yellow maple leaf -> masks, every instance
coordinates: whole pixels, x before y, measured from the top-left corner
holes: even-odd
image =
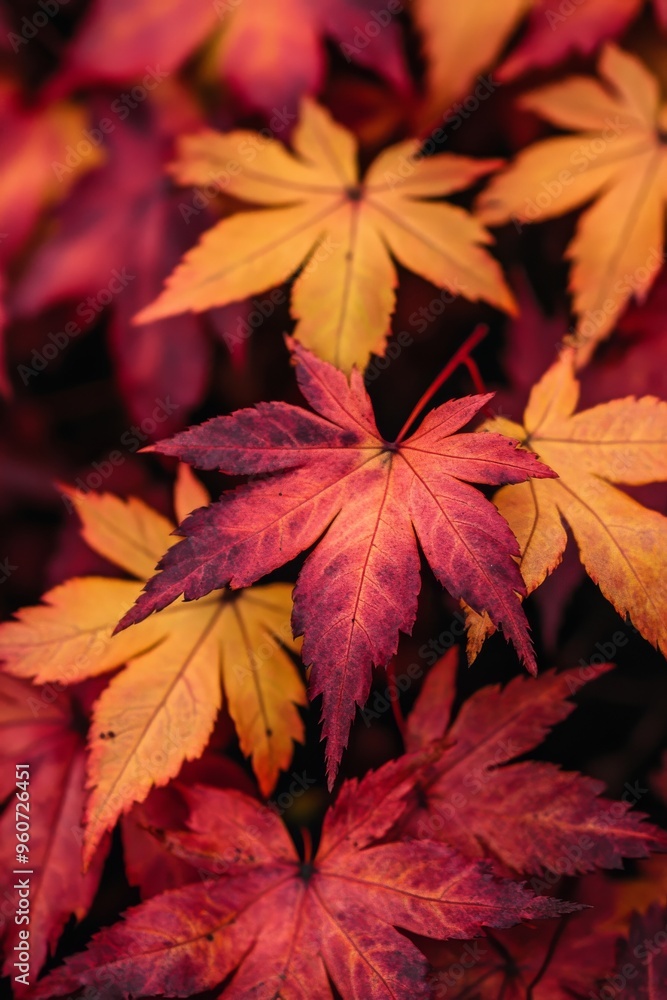
[[[472,91],[475,78],[494,63],[523,17],[534,4],[535,0],[472,0],[448,3],[441,0],[413,0],[411,7],[422,38],[427,65],[427,84],[428,94],[423,116],[424,122],[431,123],[457,99]]]
[[[207,186],[264,207],[222,220],[187,254],[168,280],[164,292],[135,319],[144,323],[188,310],[198,312],[263,292],[299,273],[293,288],[291,309],[298,322],[294,335],[319,356],[345,370],[366,365],[371,353],[383,354],[395,302],[396,270],[393,258],[438,286],[474,300],[482,299],[510,312],[515,304],[496,261],[482,247],[493,240],[481,224],[462,208],[429,200],[466,187],[499,165],[498,160],[478,160],[449,154],[422,158],[418,139],[402,142],[383,151],[360,182],[355,138],[316,103],[305,98],[293,137],[293,154],[276,140],[254,132],[238,131],[227,134],[208,132],[183,139],[174,169],[179,183]]]
[[[575,236],[566,253],[573,262],[569,281],[578,321],[571,343],[577,348],[579,365],[587,361],[599,342],[609,336],[618,317],[631,298],[643,301],[664,261],[664,216],[667,199],[667,105],[661,104],[657,80],[638,59],[610,44],[604,48],[598,64],[603,83],[588,77],[576,77],[534,91],[521,99],[520,104],[561,128],[578,131],[577,135],[549,138],[526,149],[504,173],[496,175],[477,201],[478,216],[488,225],[500,225],[512,219],[518,225],[548,219],[594,201],[580,216]]]
[[[88,785],[91,791],[87,807],[83,858],[88,863],[101,836],[133,802],[144,800],[153,785],[163,785],[176,776],[183,762],[200,756],[208,741],[224,695],[244,753],[250,757],[263,794],[269,795],[281,770],[290,765],[294,740],[303,740],[303,724],[296,706],[306,704],[305,687],[287,651],[300,648],[290,632],[291,584],[275,584],[234,591],[218,591],[197,602],[180,602],[134,629],[112,636],[118,618],[131,607],[167,547],[178,542],[172,523],[135,497],[126,501],[109,494],[83,496],[67,491],[81,516],[84,537],[91,547],[136,578],[131,580],[96,577],[73,579],[45,594],[42,605],[20,611],[16,620],[0,625],[0,654],[7,672],[43,684],[70,684],[127,664],[126,669],[114,676],[95,705],[89,738]],[[208,502],[208,495],[186,466],[179,468],[174,504],[179,517]]]
[[[667,595],[664,584],[667,567],[667,517],[641,504],[611,484],[638,485],[667,480],[667,403],[652,397],[618,399],[575,414],[580,388],[575,375],[575,351],[568,347],[532,390],[525,412],[523,426],[501,417],[487,421],[483,429],[497,431],[520,441],[558,474],[559,479],[535,480],[516,486],[501,487],[493,500],[519,541],[521,556],[520,568],[529,594],[559,565],[567,543],[566,523],[570,527],[586,571],[621,615],[627,615],[645,638],[667,655]],[[486,637],[495,630],[488,617],[469,610],[469,658],[474,659]]]

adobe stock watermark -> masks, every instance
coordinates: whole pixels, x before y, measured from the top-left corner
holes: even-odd
[[[123,450],[117,448],[110,451],[104,459],[92,462],[92,468],[90,472],[79,475],[74,481],[76,495],[74,500],[64,492],[60,495],[68,513],[75,512],[77,499],[84,499],[89,494],[100,488],[113,474],[115,470],[127,461],[128,454],[134,454],[152,439],[161,424],[180,408],[180,404],[174,403],[168,395],[164,398],[155,398],[152,413],[122,433],[120,443]]]
[[[427,305],[420,306],[418,310],[413,311],[408,318],[408,323],[417,333],[422,334],[444,313],[448,305],[456,301],[460,294],[464,294],[465,285],[461,282],[456,290],[443,288]],[[374,356],[368,365],[364,373],[364,380],[367,385],[375,381],[390,365],[394,361],[400,357],[404,349],[414,344],[414,338],[408,330],[402,330],[388,341],[384,355],[380,356]]]
[[[214,0],[212,5],[216,14],[221,21],[225,19],[230,14],[234,12],[243,2],[243,0]]]
[[[587,996],[592,1000],[615,1000],[638,975],[641,966],[648,966],[652,959],[664,953],[667,948],[667,925],[650,937],[645,937],[643,941],[634,946],[631,953],[632,957],[635,961],[628,960],[613,974],[606,977],[597,992],[590,990]],[[634,993],[633,996],[649,996],[643,991]]]
[[[600,847],[600,838],[606,830],[613,836],[614,831],[620,821],[624,819],[629,809],[635,806],[649,791],[637,781],[633,784],[626,782],[619,800],[607,800],[607,809],[592,819],[593,837],[586,833],[581,834],[564,848],[560,856],[547,865],[542,866],[538,874],[531,878],[529,884],[531,890],[537,893],[543,893],[558,883],[562,877],[574,875],[582,871],[593,870]]]
[[[557,10],[547,9],[544,13],[547,21],[553,32],[582,6],[588,0],[562,0]]]
[[[644,263],[631,272],[626,273],[607,290],[603,288],[598,307],[588,309],[580,315],[577,324],[570,327],[563,342],[576,348],[582,346],[590,340],[597,338],[601,331],[607,329],[611,318],[619,311],[619,303],[624,303],[633,295],[638,296],[646,290],[662,267],[667,257],[662,248],[653,247]]]
[[[136,274],[129,274],[124,266],[121,270],[114,269],[110,272],[111,276],[106,286],[93,295],[81,301],[75,308],[75,313],[83,322],[68,321],[61,331],[51,332],[47,335],[47,340],[40,349],[32,348],[30,365],[20,364],[16,367],[24,386],[28,384],[31,378],[39,375],[69,344],[71,340],[79,336],[120,293],[136,278]]]
[[[6,583],[10,578],[12,574],[18,570],[18,566],[11,564],[9,557],[6,557],[2,560],[0,560],[0,585]]]
[[[549,180],[542,180],[539,191],[531,198],[527,198],[522,213],[511,215],[511,220],[518,232],[522,231],[525,226],[544,218],[546,213],[568,187],[574,184],[578,176],[590,169],[608,149],[609,145],[619,138],[630,126],[630,122],[623,122],[618,114],[613,120],[609,117],[605,119],[605,126],[595,138],[582,140],[569,156],[568,161],[574,170],[565,168],[559,171],[558,175]]]
[[[448,996],[450,990],[459,987],[467,972],[476,966],[489,953],[483,938],[465,943],[456,959],[446,967],[433,972],[428,975],[428,985],[432,991],[430,1000],[440,1000]]]
[[[493,74],[477,77],[475,87],[466,98],[451,105],[443,119],[443,125],[433,129],[415,153],[402,157],[395,171],[386,170],[382,176],[383,183],[392,189],[413,175],[420,162],[438,151],[443,143],[449,139],[449,131],[456,132],[499,87],[500,83],[493,79]]]
[[[381,31],[394,22],[395,17],[404,10],[404,4],[399,0],[389,0],[386,4],[378,10],[372,10],[368,19],[364,25],[355,27],[352,41],[339,43],[340,50],[349,64],[357,57],[380,35]]]
[[[370,727],[374,721],[380,718],[390,709],[392,704],[400,699],[400,695],[410,689],[413,683],[424,676],[424,666],[413,661],[402,674],[395,676],[383,690],[376,690],[360,712],[362,718],[366,727]],[[456,612],[448,628],[442,631],[436,638],[432,638],[418,649],[418,656],[430,667],[465,634],[465,618],[461,612]]]
[[[37,36],[42,28],[46,27],[50,20],[56,16],[62,7],[67,5],[71,0],[37,0],[37,5],[39,9],[34,12],[31,17],[24,16],[20,23],[21,27],[20,34],[13,32],[7,32],[7,38],[15,54],[19,52],[22,46],[26,45]]]
[[[114,132],[119,121],[124,121],[170,74],[157,67],[146,67],[147,71],[141,81],[112,101],[109,106],[114,118],[106,116],[100,119],[95,127],[83,129],[81,139],[74,144],[66,146],[64,160],[52,160],[51,166],[58,181],[71,174],[94,150],[102,145],[106,136]]]
[[[221,164],[218,169],[208,170],[208,182],[195,185],[195,193],[189,203],[181,202],[178,207],[181,218],[188,225],[192,218],[200,215],[229,185],[234,177],[242,173],[244,166],[252,163],[264,147],[292,125],[297,120],[297,116],[288,110],[286,105],[282,109],[274,108],[268,126],[251,133],[244,133],[243,137],[237,141],[236,156]]]

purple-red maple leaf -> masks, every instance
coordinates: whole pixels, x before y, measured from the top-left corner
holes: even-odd
[[[56,945],[71,914],[81,920],[89,910],[100,881],[109,842],[107,837],[99,847],[86,874],[82,872],[83,811],[85,799],[85,713],[100,685],[79,685],[74,696],[52,685],[44,687],[34,686],[0,673],[0,727],[4,741],[0,750],[0,801],[7,803],[0,819],[0,937],[4,957],[3,974],[15,977],[26,971],[13,965],[19,960],[21,930],[29,929],[29,982],[37,974]],[[16,922],[20,900],[17,884],[18,879],[29,881],[29,924]],[[17,992],[23,991],[20,979],[16,983]],[[26,855],[30,863],[20,863]],[[17,785],[17,771],[21,776]]]
[[[168,433],[185,425],[185,410],[199,403],[206,389],[211,363],[211,344],[201,320],[191,316],[156,321],[138,329],[130,321],[135,312],[152,299],[194,235],[192,230],[206,224],[206,214],[196,210],[197,220],[185,222],[180,207],[188,207],[163,179],[164,164],[171,155],[174,134],[198,126],[200,114],[186,92],[174,82],[162,81],[160,94],[165,104],[150,96],[128,123],[113,107],[119,102],[99,98],[94,102],[95,120],[109,130],[102,148],[107,158],[97,169],[89,171],[59,208],[46,240],[38,247],[12,298],[13,314],[26,319],[61,302],[73,303],[72,319],[79,335],[92,329],[104,308],[110,310],[109,346],[116,365],[118,382],[133,420],[141,422],[157,414],[161,433]],[[64,145],[51,164],[58,178],[68,178],[73,171]],[[23,378],[31,385],[33,377],[27,368]]]
[[[87,952],[73,957],[36,987],[34,999],[60,996],[83,987],[105,984],[106,996],[196,995],[234,977],[219,995],[228,1000],[244,998],[306,1000],[333,1000],[330,978],[342,996],[378,1000],[430,997],[426,960],[414,944],[395,930],[400,928],[428,937],[464,939],[478,935],[484,927],[508,927],[523,919],[555,916],[578,907],[552,899],[535,897],[513,881],[494,879],[484,863],[468,861],[444,845],[431,842],[386,842],[385,835],[404,809],[411,782],[396,783],[392,764],[381,771],[344,784],[336,803],[326,816],[317,855],[312,861],[300,859],[282,821],[272,810],[238,792],[196,787],[187,793],[191,808],[188,831],[162,834],[167,848],[195,866],[201,878],[186,887],[163,893],[127,913],[123,922],[96,935]]]
[[[404,768],[416,776],[413,811],[409,812],[402,832],[415,837],[442,840],[469,858],[493,858],[506,870],[544,876],[544,881],[532,880],[531,887],[542,891],[562,876],[594,871],[596,867],[621,868],[623,857],[646,857],[650,850],[667,848],[667,834],[644,821],[644,814],[630,810],[632,793],[619,803],[600,797],[605,784],[582,774],[563,771],[552,763],[515,760],[540,744],[552,726],[566,718],[575,707],[568,698],[587,681],[610,670],[610,665],[587,668],[583,679],[581,667],[559,673],[550,671],[535,679],[517,677],[502,689],[496,685],[484,687],[465,702],[452,723],[449,716],[455,689],[457,650],[440,659],[428,676],[406,726],[407,755],[402,758]],[[442,753],[434,757],[427,749],[437,740],[445,742]],[[424,765],[416,771],[414,765],[422,749],[427,751]]]
[[[275,401],[212,420],[160,444],[157,450],[203,468],[234,474],[265,474],[263,479],[227,493],[215,505],[198,510],[180,526],[185,538],[164,557],[155,576],[119,628],[139,621],[183,595],[191,601],[223,586],[245,587],[318,543],[301,570],[294,594],[293,630],[304,637],[303,658],[310,671],[310,695],[322,695],[329,778],[332,782],[357,705],[363,705],[369,693],[372,665],[385,665],[397,649],[399,630],[409,634],[415,619],[420,581],[419,545],[440,582],[452,593],[500,624],[530,670],[536,667],[519,596],[526,593],[515,559],[518,554],[517,541],[496,509],[471,483],[501,484],[554,476],[549,469],[510,440],[493,433],[459,433],[492,397],[487,394],[452,400],[432,410],[409,438],[386,441],[378,430],[360,372],[354,369],[350,378],[292,341],[300,390],[316,412]]]

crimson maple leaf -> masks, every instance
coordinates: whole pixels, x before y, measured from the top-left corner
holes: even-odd
[[[306,561],[295,588],[292,622],[295,635],[304,635],[303,658],[310,671],[310,696],[322,695],[329,779],[332,784],[357,705],[364,704],[370,689],[372,665],[385,665],[397,648],[399,630],[409,633],[415,620],[420,583],[419,544],[439,581],[454,595],[499,622],[530,670],[536,666],[519,597],[526,591],[515,561],[518,551],[516,540],[495,507],[469,483],[514,483],[555,474],[515,444],[494,433],[458,433],[492,397],[488,394],[451,400],[429,413],[413,436],[403,439],[412,417],[395,442],[386,441],[378,430],[360,372],[353,370],[349,384],[344,374],[291,341],[300,389],[316,413],[280,402],[266,403],[194,427],[155,448],[199,467],[235,474],[266,474],[266,478],[225,494],[219,502],[188,517],[179,529],[187,537],[165,556],[134,607],[123,617],[119,629],[141,620],[184,594],[186,600],[196,599],[222,586],[245,587],[318,543]]]
[[[452,723],[448,717],[454,697],[458,650],[453,650],[439,661],[428,676],[406,726],[407,755],[402,758],[406,772],[416,775],[413,809],[402,829],[407,835],[443,840],[469,858],[493,858],[509,871],[543,875],[544,881],[534,878],[530,887],[542,891],[562,875],[592,872],[596,867],[621,868],[623,857],[646,857],[650,850],[667,849],[667,834],[645,821],[644,813],[628,812],[634,795],[625,793],[623,803],[600,797],[605,784],[584,775],[562,771],[552,763],[515,760],[537,746],[555,724],[566,718],[575,707],[568,698],[588,681],[610,670],[610,664],[588,668],[583,680],[580,668],[558,673],[552,670],[535,679],[517,677],[503,689],[495,685],[483,688],[466,701]],[[428,753],[423,767],[414,769],[420,752],[438,740],[444,740],[444,751],[435,757]]]
[[[167,848],[197,867],[201,880],[154,898],[127,913],[124,922],[96,935],[87,952],[73,957],[36,987],[34,999],[52,997],[105,982],[108,996],[121,997],[153,995],[190,996],[214,987],[234,972],[233,979],[219,995],[225,998],[289,998],[293,1000],[333,1000],[328,975],[342,996],[378,1000],[393,1000],[397,997],[428,998],[427,960],[397,927],[425,936],[462,939],[478,935],[484,927],[507,927],[521,920],[553,916],[579,908],[575,905],[532,895],[515,882],[493,878],[484,863],[470,862],[443,845],[431,842],[381,842],[403,810],[412,782],[396,783],[390,764],[380,772],[344,783],[337,801],[326,817],[316,859],[301,860],[282,822],[273,811],[240,793],[199,786],[189,791],[190,831],[162,833]]]
[[[569,1000],[592,996],[601,1000],[599,993],[590,993],[590,988],[613,970],[618,931],[610,926],[609,917],[615,901],[617,882],[599,873],[580,879],[574,895],[586,908],[555,923],[545,921],[535,925],[521,924],[507,930],[495,931],[486,938],[468,942],[427,942],[422,946],[433,967],[431,978],[433,1000]]]
[[[104,305],[110,309],[109,346],[116,365],[118,381],[133,420],[144,421],[160,403],[168,421],[161,434],[184,426],[184,410],[201,402],[211,368],[211,343],[203,324],[194,317],[160,320],[139,329],[131,325],[131,318],[138,308],[151,301],[192,237],[178,210],[179,197],[163,182],[164,161],[170,156],[174,132],[195,128],[200,118],[186,92],[170,81],[162,81],[160,94],[170,110],[150,96],[132,121],[125,123],[113,108],[119,101],[96,100],[94,121],[110,123],[105,142],[106,161],[97,169],[89,171],[59,208],[44,241],[37,248],[12,298],[15,315],[26,319],[61,302],[74,302],[73,321],[79,335],[93,328]],[[63,142],[48,169],[68,181],[72,172]],[[21,374],[26,384],[32,384],[36,372],[26,366]]]
[[[282,131],[293,118],[291,114],[302,94],[319,92],[325,82],[327,65],[325,40],[331,42],[348,63],[352,61],[384,77],[397,91],[410,91],[410,81],[402,49],[402,36],[397,15],[402,5],[395,0],[376,9],[375,0],[284,0],[280,4],[267,0],[170,0],[168,9],[152,0],[91,0],[64,55],[62,67],[49,89],[58,95],[93,85],[118,85],[133,79],[142,80],[150,69],[157,68],[162,78],[176,74],[187,58],[206,45],[204,64],[200,70],[207,82],[219,86],[221,76],[246,107],[259,110]]]
[[[54,948],[71,914],[80,920],[88,911],[97,890],[110,841],[106,836],[94,856],[86,874],[82,873],[81,845],[83,837],[82,822],[85,797],[85,713],[100,685],[79,685],[73,697],[53,686],[37,687],[0,673],[0,726],[4,737],[0,756],[0,801],[8,803],[0,819],[0,895],[2,902],[0,932],[5,960],[2,972],[13,977],[25,971],[14,968],[22,942],[19,931],[29,929],[29,971],[35,976]],[[13,914],[20,902],[16,887],[19,869],[26,872],[30,890],[29,925],[16,923]],[[29,823],[29,830],[16,824]]]

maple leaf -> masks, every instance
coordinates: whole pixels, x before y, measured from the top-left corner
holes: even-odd
[[[423,47],[427,61],[427,80],[428,94],[422,114],[423,120],[431,124],[457,98],[467,93],[479,73],[492,65],[516,27],[535,0],[506,0],[502,4],[492,0],[469,0],[465,3],[444,3],[439,0],[412,0],[412,12],[421,35]]]
[[[273,132],[285,130],[289,123],[279,116],[282,105],[293,112],[303,94],[315,94],[321,90],[325,80],[326,59],[323,42],[325,38],[334,42],[348,63],[353,60],[383,76],[399,92],[410,91],[411,85],[403,54],[400,26],[395,17],[402,4],[395,2],[378,11],[375,0],[320,0],[315,4],[306,0],[284,0],[279,6],[272,0],[246,0],[239,4],[218,0],[224,29],[214,56],[216,67],[245,105],[260,110],[277,125]]]
[[[644,0],[590,0],[578,5],[564,6],[562,0],[542,0],[532,6],[524,35],[497,72],[498,79],[503,82],[510,81],[533,69],[553,66],[575,52],[588,57],[597,51],[603,41],[621,35],[642,10]]]
[[[155,576],[118,628],[140,621],[184,594],[187,600],[200,598],[218,586],[247,586],[319,542],[301,570],[294,593],[293,633],[304,636],[302,656],[310,671],[310,696],[323,695],[322,712],[330,783],[344,748],[355,707],[364,703],[370,690],[372,664],[385,665],[396,650],[399,632],[412,630],[420,586],[419,543],[438,580],[453,594],[488,614],[503,628],[529,670],[536,667],[518,595],[523,588],[515,560],[517,542],[491,503],[468,483],[515,482],[554,474],[537,460],[498,435],[458,433],[492,397],[483,394],[450,401],[430,412],[412,436],[387,443],[378,430],[360,372],[354,368],[350,379],[291,340],[300,389],[316,413],[278,401],[213,419],[155,447],[164,454],[175,455],[198,467],[238,474],[267,473],[267,478],[228,493],[208,509],[198,511],[180,526],[187,538],[165,555]]]
[[[663,263],[663,220],[667,190],[667,147],[665,143],[667,108],[660,104],[657,81],[639,60],[609,43],[600,56],[599,69],[605,85],[589,77],[576,77],[537,90],[523,97],[519,104],[560,127],[579,131],[576,135],[551,138],[537,143],[520,153],[514,164],[493,179],[477,201],[478,215],[488,225],[500,225],[512,219],[517,225],[556,217],[595,199],[594,204],[581,214],[575,237],[566,253],[573,262],[570,285],[578,320],[572,342],[578,348],[580,364],[587,360],[599,342],[610,334],[620,313],[633,296],[642,302]]]
[[[0,259],[3,263],[24,244],[44,208],[56,203],[68,193],[73,182],[90,169],[98,166],[105,156],[101,150],[93,149],[88,157],[72,167],[63,178],[59,179],[53,169],[53,162],[68,144],[77,141],[88,123],[87,111],[72,103],[43,101],[37,107],[29,107],[16,85],[5,79],[0,79],[0,117],[3,123],[0,144],[0,163],[2,171],[2,184],[0,188],[0,215],[5,232],[0,245]]]
[[[562,771],[553,764],[533,761],[509,763],[538,745],[553,725],[567,717],[575,706],[566,699],[582,684],[579,670],[545,674],[536,679],[515,678],[502,690],[497,686],[484,687],[465,702],[453,723],[448,720],[454,695],[458,652],[454,649],[430,671],[407,725],[405,768],[414,772],[415,757],[434,740],[444,740],[442,753],[434,759],[430,754],[417,774],[414,807],[403,828],[406,835],[442,840],[469,858],[495,858],[512,871],[538,874],[544,871],[573,874],[593,871],[596,867],[621,868],[621,857],[646,857],[650,849],[667,848],[667,835],[643,821],[642,813],[626,814],[630,806],[600,798],[604,783],[575,773]],[[597,676],[609,669],[608,665],[591,672]],[[532,880],[534,889],[547,887]]]
[[[451,995],[456,1000],[568,1000],[591,995],[591,986],[612,972],[618,934],[604,925],[604,919],[613,903],[616,884],[598,874],[582,879],[576,889],[575,900],[587,908],[563,918],[556,924],[545,922],[532,926],[521,925],[487,934],[487,938],[462,945],[454,942],[425,943],[424,950],[433,968],[430,978],[433,1000],[440,1000]]]
[[[467,861],[442,844],[425,842],[379,843],[403,810],[411,782],[394,783],[390,765],[382,774],[346,782],[326,818],[315,860],[301,861],[282,822],[271,810],[237,792],[198,787],[187,792],[191,808],[189,831],[162,834],[167,848],[197,867],[201,882],[163,894],[127,913],[124,922],[96,936],[86,953],[70,959],[36,987],[35,998],[56,996],[104,979],[119,997],[159,994],[189,996],[217,985],[232,973],[236,973],[221,997],[288,997],[301,1000],[333,1000],[328,975],[344,997],[384,998],[429,996],[426,961],[415,946],[396,931],[396,927],[431,937],[464,938],[478,935],[484,927],[509,926],[521,920],[552,916],[574,909],[573,905],[533,896],[516,883],[493,879],[484,864]]]
[[[512,312],[515,305],[497,264],[482,246],[492,240],[484,228],[461,208],[428,200],[467,187],[499,164],[498,160],[479,160],[447,154],[421,158],[419,140],[402,142],[381,152],[360,182],[356,159],[357,145],[351,133],[333,120],[324,108],[305,98],[292,140],[294,153],[288,152],[277,140],[243,130],[226,134],[209,132],[185,138],[174,170],[179,183],[211,185],[263,208],[222,220],[201,239],[172,274],[162,295],[135,318],[139,324],[189,310],[197,312],[251,296],[279,284],[299,272],[292,291],[292,314],[298,321],[294,335],[318,355],[345,370],[366,365],[371,353],[383,354],[394,305],[397,274],[392,258],[436,285]]]
[[[170,0],[169,11],[152,0],[93,0],[64,56],[63,67],[49,89],[54,95],[98,83],[116,83],[145,77],[146,72],[157,65],[162,79],[173,74],[196,49],[210,39],[209,51],[204,58],[206,75],[223,78],[247,106],[261,111],[285,129],[302,94],[319,92],[324,83],[326,65],[325,38],[335,41],[346,59],[375,70],[401,92],[411,87],[402,51],[401,34],[393,9],[376,12],[375,0],[320,0],[316,5],[304,0],[285,0],[278,6],[270,0]]]
[[[0,238],[0,393],[11,395],[11,384],[4,364],[3,333],[9,310],[5,306],[5,271],[24,246],[43,211],[65,197],[71,185],[79,176],[98,164],[103,157],[101,151],[93,150],[90,157],[73,167],[60,184],[52,168],[54,159],[67,144],[78,140],[88,121],[86,110],[67,102],[41,102],[37,108],[28,108],[17,87],[6,79],[0,79],[0,172],[3,180],[0,186],[0,217],[2,221]]]
[[[157,68],[162,80],[171,75],[190,54],[219,23],[215,5],[211,0],[170,0],[168,9],[149,0],[94,0],[88,6],[75,35],[64,54],[63,67],[51,85],[51,93],[60,93],[98,83],[113,84],[144,77],[151,68]]]
[[[109,342],[121,389],[133,420],[141,421],[153,414],[161,400],[168,400],[164,429],[176,430],[185,423],[183,410],[200,402],[209,378],[212,348],[197,316],[163,320],[137,329],[130,324],[135,311],[154,297],[188,243],[177,205],[181,199],[164,183],[163,167],[171,152],[174,132],[196,127],[201,120],[189,97],[174,81],[162,81],[160,94],[169,109],[168,116],[155,95],[148,98],[134,120],[124,123],[113,109],[116,101],[96,100],[96,122],[109,122],[114,129],[105,136],[106,161],[82,179],[59,209],[46,239],[37,248],[12,300],[16,316],[30,317],[63,301],[75,302],[74,317],[80,332],[97,323],[103,304],[110,307]],[[57,169],[59,177],[70,177],[65,144],[51,156],[50,173]],[[196,230],[197,220],[189,220]]]
[[[620,491],[613,484],[637,485],[667,480],[667,403],[652,397],[618,399],[575,414],[580,386],[575,374],[576,355],[567,348],[532,390],[522,425],[497,417],[486,426],[519,440],[558,473],[558,480],[498,491],[493,500],[515,534],[521,547],[521,570],[529,594],[559,565],[567,543],[566,523],[571,528],[585,570],[621,615],[628,615],[643,637],[667,654],[667,606],[664,587],[667,544],[667,518]],[[487,635],[494,631],[487,618],[470,614],[470,651],[475,656]]]
[[[38,682],[70,683],[128,664],[109,683],[94,706],[89,742],[88,784],[92,791],[87,804],[84,858],[88,862],[101,836],[134,801],[143,801],[154,784],[164,784],[178,773],[183,762],[199,756],[206,746],[225,692],[227,709],[234,720],[243,752],[250,757],[262,789],[267,795],[292,758],[293,740],[303,739],[303,725],[296,706],[305,703],[305,688],[286,649],[298,649],[290,634],[290,585],[274,584],[235,594],[216,593],[195,605],[180,604],[131,633],[111,638],[118,616],[133,604],[141,588],[136,579],[146,581],[165,546],[175,542],[172,523],[138,500],[123,501],[112,495],[78,497],[72,490],[88,545],[136,578],[127,580],[99,577],[73,579],[45,594],[42,605],[20,611],[17,620],[0,626],[0,652],[7,670],[16,676],[35,677]],[[188,470],[181,471],[175,504],[181,516],[209,499]]]
[[[20,930],[25,927],[14,919],[19,900],[16,888],[17,869],[24,869],[30,885],[29,964],[31,972],[36,975],[54,949],[61,933],[72,914],[80,921],[88,911],[98,887],[109,844],[108,837],[101,843],[86,874],[82,874],[80,848],[85,792],[85,712],[91,695],[80,688],[72,697],[52,686],[37,688],[0,672],[0,723],[3,734],[3,747],[0,753],[1,772],[0,797],[7,804],[0,818],[0,891],[3,901],[0,931],[5,959],[2,974],[16,976],[17,947],[21,945]],[[20,864],[17,833],[24,830],[16,825],[27,820],[29,824],[29,864]],[[22,804],[17,808],[17,790]]]
[[[252,780],[241,766],[227,757],[213,751],[209,745],[201,758],[184,763],[176,778],[165,787],[154,787],[144,802],[135,804],[131,810],[122,816],[120,826],[122,837],[125,873],[130,884],[139,887],[143,900],[172,888],[179,887],[195,880],[198,874],[191,864],[166,851],[154,834],[155,829],[186,829],[188,813],[187,790],[194,785],[203,784],[221,789],[237,789],[252,797],[255,793]]]

